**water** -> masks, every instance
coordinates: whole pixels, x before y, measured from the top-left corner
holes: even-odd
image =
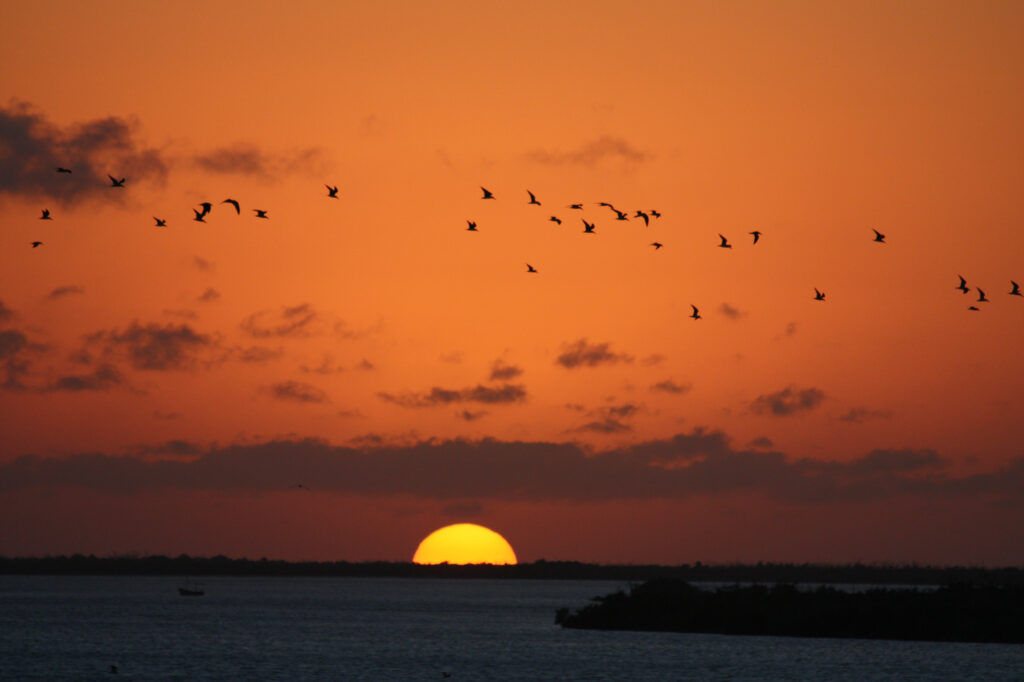
[[[177,579],[164,577],[107,577],[0,576],[0,680],[204,680],[223,681],[298,680],[440,680],[509,680],[893,680],[1024,680],[1024,645],[939,643],[564,630],[552,623],[556,607],[583,605],[590,597],[626,587],[622,583],[603,581],[528,581],[355,578],[205,578],[205,597],[179,597]]]

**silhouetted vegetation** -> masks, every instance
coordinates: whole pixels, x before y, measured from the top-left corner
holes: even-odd
[[[57,575],[179,575],[202,576],[334,576],[523,579],[578,579],[640,581],[662,578],[672,578],[692,582],[859,584],[876,585],[948,585],[956,583],[983,585],[1024,585],[1024,568],[945,567],[858,563],[841,565],[781,563],[734,564],[712,565],[699,562],[674,566],[593,564],[570,561],[539,561],[508,566],[480,565],[419,565],[408,562],[293,562],[265,559],[230,558],[220,555],[212,557],[127,555],[103,557],[77,554],[43,557],[15,558],[0,557],[0,574]]]
[[[1024,643],[1024,585],[975,585],[959,582],[934,589],[882,588],[852,591],[823,586],[813,589],[799,589],[792,584],[732,586],[706,591],[681,580],[659,579],[633,587],[628,591],[594,598],[593,603],[573,612],[566,608],[557,611],[555,622],[569,628],[717,633],[722,634],[1014,643]]]

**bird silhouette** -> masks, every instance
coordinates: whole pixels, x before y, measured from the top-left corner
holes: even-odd
[[[643,219],[645,226],[649,226],[649,215],[641,210],[637,210],[637,211],[634,217],[638,217]]]
[[[549,221],[557,223],[559,225],[563,224],[562,223],[561,219],[555,216],[550,216]]]
[[[338,192],[339,190],[337,186],[333,186],[324,184],[328,191],[328,198],[338,198]]]
[[[649,212],[652,217],[656,218],[660,218],[662,214],[659,211],[655,210],[650,210]]]
[[[583,218],[583,223],[585,228],[583,233],[593,234],[595,229],[595,224],[589,223]]]
[[[1009,295],[1022,296],[1019,285],[1015,282],[1011,280],[1012,289],[1009,293]]]
[[[660,244],[662,243],[655,241],[657,242],[652,242],[650,245],[654,247],[656,251],[657,250],[661,248],[662,248],[663,244]]]
[[[56,172],[61,173],[71,173],[73,172],[69,169],[62,167],[57,167]]]
[[[536,205],[540,206],[541,204],[536,198],[534,194],[531,191],[527,190],[528,193],[530,197],[530,201],[527,203],[531,205]]]
[[[968,307],[969,312],[970,311],[977,311],[981,310],[976,306],[972,305]]]
[[[32,241],[31,244],[32,248],[36,248],[39,246],[43,245],[43,242],[39,241]]]
[[[621,221],[629,220],[627,213],[618,210],[613,208],[612,210],[616,213],[616,220]]]
[[[495,199],[495,198],[492,192],[481,186],[481,190],[483,191],[483,195],[482,198],[485,199]]]
[[[721,242],[718,246],[721,248],[732,248],[732,245],[728,243],[726,237],[720,234],[718,235],[720,238]]]
[[[815,289],[815,296],[814,300],[819,301],[824,301],[825,299],[825,293],[820,291],[816,288]]]
[[[695,305],[691,304],[692,312],[690,316],[688,316],[695,320],[699,320],[702,319],[699,313],[699,309]]]
[[[958,275],[960,282],[956,288],[960,290],[965,294],[969,293],[969,287],[967,287],[965,278]]]
[[[205,223],[204,217],[207,213],[202,213],[195,209],[193,209],[195,216],[192,220]]]
[[[984,292],[980,288],[976,288],[979,294],[979,299],[978,297],[977,302],[989,302]]]
[[[41,220],[52,220],[49,209],[42,209],[42,213],[40,217]]]
[[[536,273],[538,272],[533,266],[528,263],[527,264],[526,263],[527,267],[528,268],[527,273]]]
[[[255,209],[253,209],[256,214],[255,218],[269,219],[268,215],[267,214],[267,210]]]
[[[872,228],[875,235],[874,242],[885,243],[885,235],[881,233],[876,229]]]
[[[212,202],[203,202],[199,204],[202,208],[201,216],[204,216],[210,213],[212,209]]]
[[[753,235],[754,239],[753,240],[753,244],[757,244],[762,233],[760,231],[756,230],[749,233],[749,234]]]
[[[476,222],[467,220],[467,231],[478,231]]]
[[[108,177],[111,181],[111,187],[123,187],[126,180],[126,178],[122,178],[119,180],[108,174]]]
[[[575,204],[570,204],[568,207],[571,209],[579,210],[583,210],[583,205],[580,203],[573,203]]]
[[[166,220],[154,217],[156,227],[166,227]]]
[[[228,203],[234,206],[236,210],[236,214],[240,214],[240,206],[238,201],[230,198],[228,198],[220,203]]]

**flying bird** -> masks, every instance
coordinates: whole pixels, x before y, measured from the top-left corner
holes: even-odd
[[[267,210],[257,209],[253,209],[256,214],[255,218],[269,219],[267,214]]]
[[[753,244],[757,244],[762,233],[760,231],[756,230],[749,233],[749,234],[753,235],[754,239],[753,240]]]
[[[533,266],[528,263],[527,264],[526,263],[527,267],[528,268],[527,273],[536,273],[538,272]]]
[[[154,215],[155,225],[157,227],[166,227],[166,220],[157,218]]]
[[[885,243],[885,235],[881,233],[876,229],[872,228],[875,235],[874,241],[880,243]]]
[[[612,209],[616,214],[617,215],[616,220],[623,221],[628,220],[628,217],[626,213],[618,210],[616,209]]]
[[[1019,285],[1015,282],[1011,280],[1012,289],[1009,293],[1009,295],[1022,296]]]
[[[978,297],[977,302],[989,302],[989,298],[988,300],[984,292],[980,288],[976,288],[979,294],[979,299]]]
[[[338,198],[338,187],[324,184],[328,191],[328,198]]]
[[[568,206],[571,209],[582,210],[584,206],[580,203],[575,203]]]
[[[695,320],[699,320],[702,319],[699,313],[699,309],[695,305],[691,304],[692,312],[690,316],[688,316]]]
[[[111,187],[123,187],[126,180],[126,178],[122,178],[119,180],[108,174],[108,177],[111,181]]]
[[[585,228],[583,233],[593,234],[595,229],[595,224],[589,223],[583,218],[583,223]]]
[[[207,213],[202,213],[195,209],[193,209],[195,216],[192,220],[205,223],[204,217]]]
[[[721,242],[718,246],[721,248],[732,248],[732,245],[728,243],[726,237],[720,234],[718,235],[720,238]]]
[[[562,224],[562,223],[561,219],[555,216],[551,216],[548,221],[554,222],[560,225]]]
[[[643,219],[645,226],[649,226],[649,215],[641,210],[637,210],[637,211],[634,217],[638,217]]]
[[[478,231],[476,222],[467,220],[467,231]]]
[[[661,217],[661,213],[659,211],[655,210],[650,210],[650,215],[655,218],[659,218]]]
[[[39,246],[43,244],[43,242],[39,241],[32,241],[31,244],[32,248],[36,248]]]
[[[968,307],[969,312],[970,311],[977,311],[981,310],[976,306],[972,305]]]
[[[650,245],[654,247],[656,251],[657,250],[661,248],[662,248],[663,244],[660,244],[662,243],[655,241],[657,242],[652,242]]]
[[[963,277],[958,275],[960,282],[956,288],[960,290],[965,294],[969,293],[970,288],[966,286],[966,281]]]
[[[540,205],[542,204],[538,201],[537,201],[535,196],[531,191],[527,190],[528,193],[530,197],[530,201],[528,203],[531,205]]]
[[[69,174],[73,172],[69,169],[61,167],[57,167],[56,172],[61,173],[67,173]]]
[[[481,186],[481,190],[483,191],[483,195],[482,198],[485,199],[495,199],[495,198],[492,192]]]
[[[212,209],[212,204],[209,202],[203,202],[199,204],[202,208],[201,216],[204,216],[210,213]]]
[[[240,206],[238,201],[230,198],[228,198],[220,203],[229,203],[234,206],[236,210],[236,214],[240,214]]]
[[[814,300],[819,301],[824,301],[825,299],[825,293],[820,291],[816,288],[814,289],[815,293],[815,297]]]
[[[41,220],[50,220],[53,218],[51,218],[49,209],[42,209],[42,213],[40,217]]]

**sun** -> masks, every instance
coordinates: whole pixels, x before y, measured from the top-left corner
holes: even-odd
[[[413,557],[413,562],[419,564],[517,564],[517,558],[511,546],[506,539],[496,532],[480,525],[465,523],[460,523],[443,527],[431,533],[422,540]]]

